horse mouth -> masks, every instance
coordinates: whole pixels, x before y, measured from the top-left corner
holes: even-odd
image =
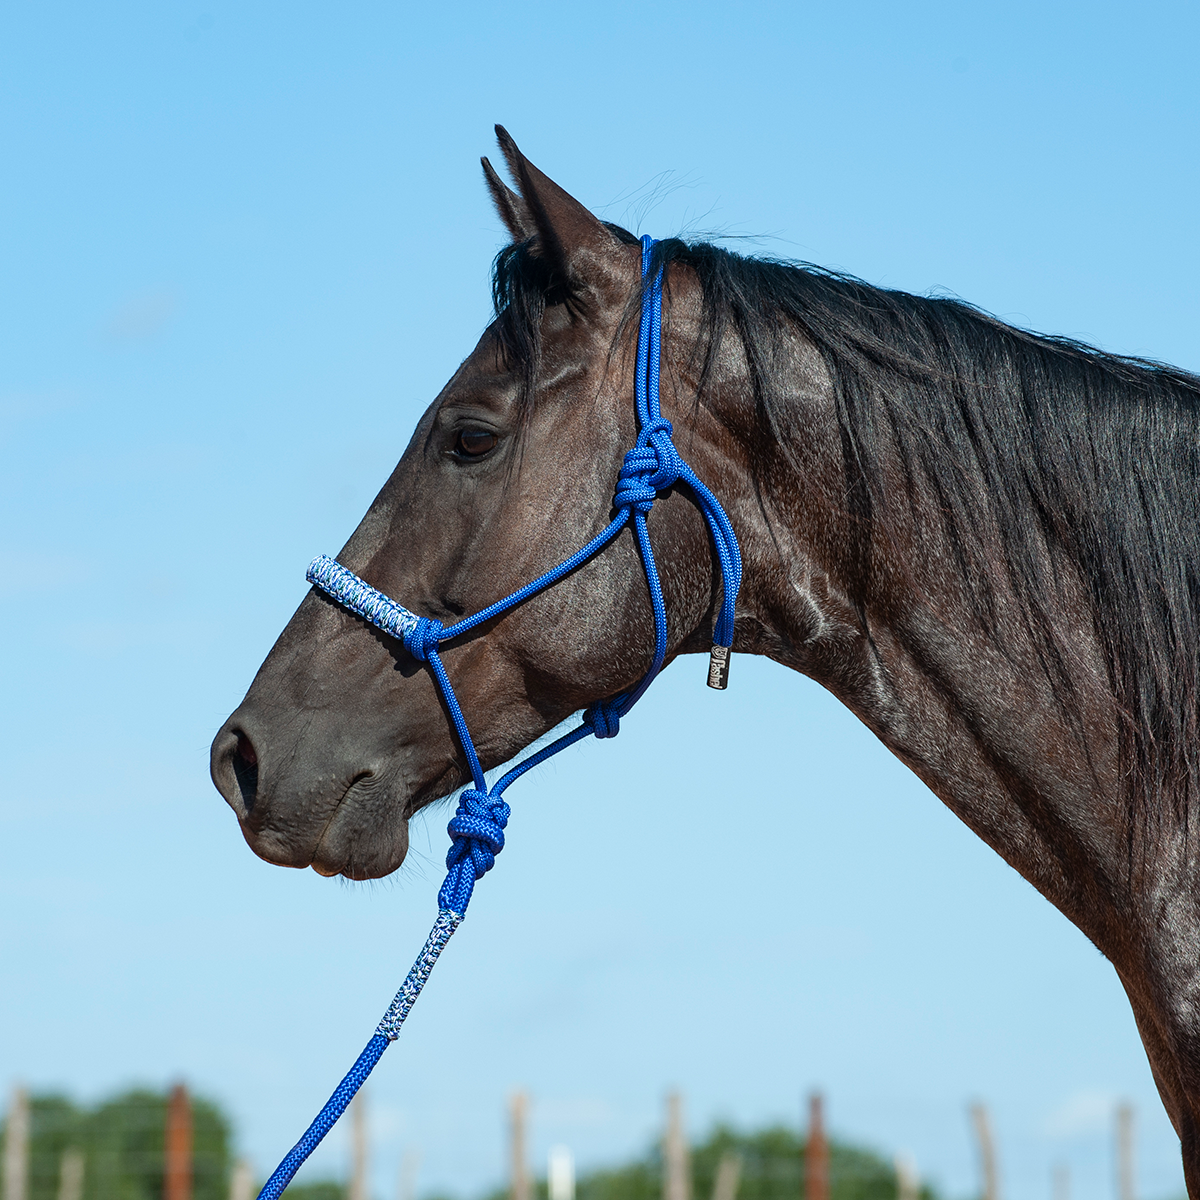
[[[342,876],[352,879],[380,878],[401,866],[408,848],[407,819],[403,805],[390,795],[383,797],[385,810],[400,810],[398,829],[404,833],[397,846],[394,827],[389,838],[377,827],[380,815],[377,777],[373,771],[362,771],[353,777],[330,813],[311,853],[309,867],[324,877]]]
[[[404,796],[398,794],[391,781],[367,770],[356,775],[346,786],[317,829],[303,833],[304,820],[277,803],[256,805],[255,811],[239,816],[239,825],[246,843],[257,856],[270,864],[301,869],[309,867],[324,877],[340,876],[357,881],[381,878],[397,870],[405,861],[409,844],[408,821],[411,812]]]
[[[352,779],[330,813],[313,847],[308,865],[324,877],[341,876],[355,881],[381,878],[395,871],[403,864],[409,847],[408,808],[403,797],[396,795],[390,781],[371,771],[362,771]]]
[[[324,877],[340,876],[357,881],[381,878],[396,871],[405,861],[409,845],[408,820],[423,807],[451,793],[461,782],[459,765],[450,757],[424,770],[402,746],[369,761],[339,766],[315,757],[279,754],[252,721],[237,713],[213,741],[212,774],[217,787],[236,814],[245,841],[258,857],[271,864],[301,869],[309,867]]]

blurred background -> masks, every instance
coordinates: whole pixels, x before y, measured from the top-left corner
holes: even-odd
[[[0,11],[0,533],[4,687],[0,693],[0,1082],[7,1087],[10,1184],[25,1161],[32,1200],[185,1200],[169,1189],[169,1114],[188,1113],[196,1200],[243,1199],[301,1132],[366,1040],[426,935],[446,845],[444,805],[415,822],[411,859],[393,879],[355,886],[257,861],[207,778],[208,744],[307,588],[303,571],[315,553],[336,553],[403,450],[416,420],[488,323],[488,266],[504,240],[478,171],[500,120],[535,162],[602,216],[642,232],[726,238],[741,250],[818,262],[890,287],[957,294],[1014,323],[1200,369],[1197,215],[1200,9],[1181,3],[643,4],[105,3],[44,2]],[[305,1170],[309,1187],[358,1187],[354,1200],[479,1200],[511,1185],[513,1095],[522,1094],[528,1187],[550,1188],[552,1149],[585,1189],[615,1172],[626,1182],[593,1200],[675,1200],[689,1179],[697,1200],[732,1200],[720,1163],[741,1161],[741,1200],[800,1198],[811,1157],[809,1096],[822,1093],[834,1191],[869,1177],[877,1195],[985,1195],[980,1112],[994,1146],[995,1200],[1175,1200],[1184,1192],[1177,1150],[1114,972],[1096,950],[815,685],[770,663],[741,659],[726,694],[704,688],[705,662],[682,660],[664,675],[614,742],[582,744],[514,788],[508,846],[353,1121],[342,1122]],[[691,1168],[670,1174],[666,1096],[677,1093],[675,1146],[692,1146]]]

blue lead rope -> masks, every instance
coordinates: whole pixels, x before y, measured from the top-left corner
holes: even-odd
[[[658,494],[681,482],[691,489],[708,524],[722,575],[723,599],[714,630],[708,682],[714,688],[725,688],[734,627],[734,607],[741,583],[742,563],[736,536],[720,502],[679,455],[673,443],[671,423],[661,416],[659,395],[662,300],[662,267],[643,291],[635,388],[639,432],[634,448],[625,454],[613,502],[617,514],[606,528],[568,559],[507,597],[450,626],[414,614],[330,558],[321,555],[308,567],[307,580],[349,610],[402,641],[409,653],[429,666],[443,697],[470,768],[473,784],[462,792],[448,830],[453,841],[446,860],[447,876],[439,892],[439,914],[422,950],[365,1049],[308,1129],[264,1185],[258,1200],[278,1200],[296,1172],[343,1113],[391,1041],[395,1040],[440,954],[465,915],[476,881],[492,867],[502,847],[510,809],[502,797],[507,787],[526,772],[590,734],[600,738],[617,736],[621,720],[642,696],[663,665],[667,646],[666,606],[648,534],[647,517]],[[654,656],[648,672],[634,689],[593,705],[583,713],[583,723],[510,769],[490,790],[460,706],[438,652],[439,643],[459,636],[552,586],[609,544],[631,520],[648,584],[655,624]],[[642,277],[649,276],[655,242],[642,238]]]

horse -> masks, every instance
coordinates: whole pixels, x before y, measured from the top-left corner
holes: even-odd
[[[1200,1200],[1200,897],[1197,892],[1200,668],[1200,378],[1179,369],[1012,327],[957,299],[913,296],[810,265],[747,257],[706,242],[666,239],[652,250],[663,277],[661,403],[683,457],[725,507],[741,545],[744,576],[734,612],[734,652],[764,655],[817,681],[844,703],[968,825],[1070,919],[1113,963],[1131,1004],[1160,1095],[1179,1136],[1189,1197]],[[515,189],[481,160],[492,200],[512,240],[493,264],[494,320],[421,419],[402,458],[338,557],[348,569],[421,615],[446,622],[482,610],[574,552],[608,523],[623,450],[635,437],[633,346],[645,284],[637,238],[597,216],[536,168],[499,125],[496,131]],[[360,880],[388,875],[405,860],[410,817],[471,779],[461,746],[430,672],[391,637],[314,590],[306,596],[212,746],[212,775],[252,849],[267,861]],[[443,662],[486,769],[507,761],[573,713],[627,692],[648,672],[654,619],[636,543],[629,528],[553,587],[443,645]],[[709,649],[722,591],[714,544],[692,492],[675,485],[662,490],[648,525],[667,609],[667,660]]]

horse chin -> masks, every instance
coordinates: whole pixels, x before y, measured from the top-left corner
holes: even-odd
[[[324,877],[340,876],[357,881],[381,878],[397,870],[405,860],[409,845],[408,821],[403,800],[389,795],[386,786],[373,782],[351,784],[308,850],[297,845],[293,830],[280,830],[267,825],[256,828],[249,822],[240,822],[244,839],[257,856],[272,864],[302,869],[308,866]]]
[[[348,879],[361,880],[381,878],[397,870],[403,863],[409,847],[408,823],[403,799],[392,794],[392,789],[376,776],[353,783],[342,798],[322,832],[313,851],[310,866],[322,876],[340,875]]]

